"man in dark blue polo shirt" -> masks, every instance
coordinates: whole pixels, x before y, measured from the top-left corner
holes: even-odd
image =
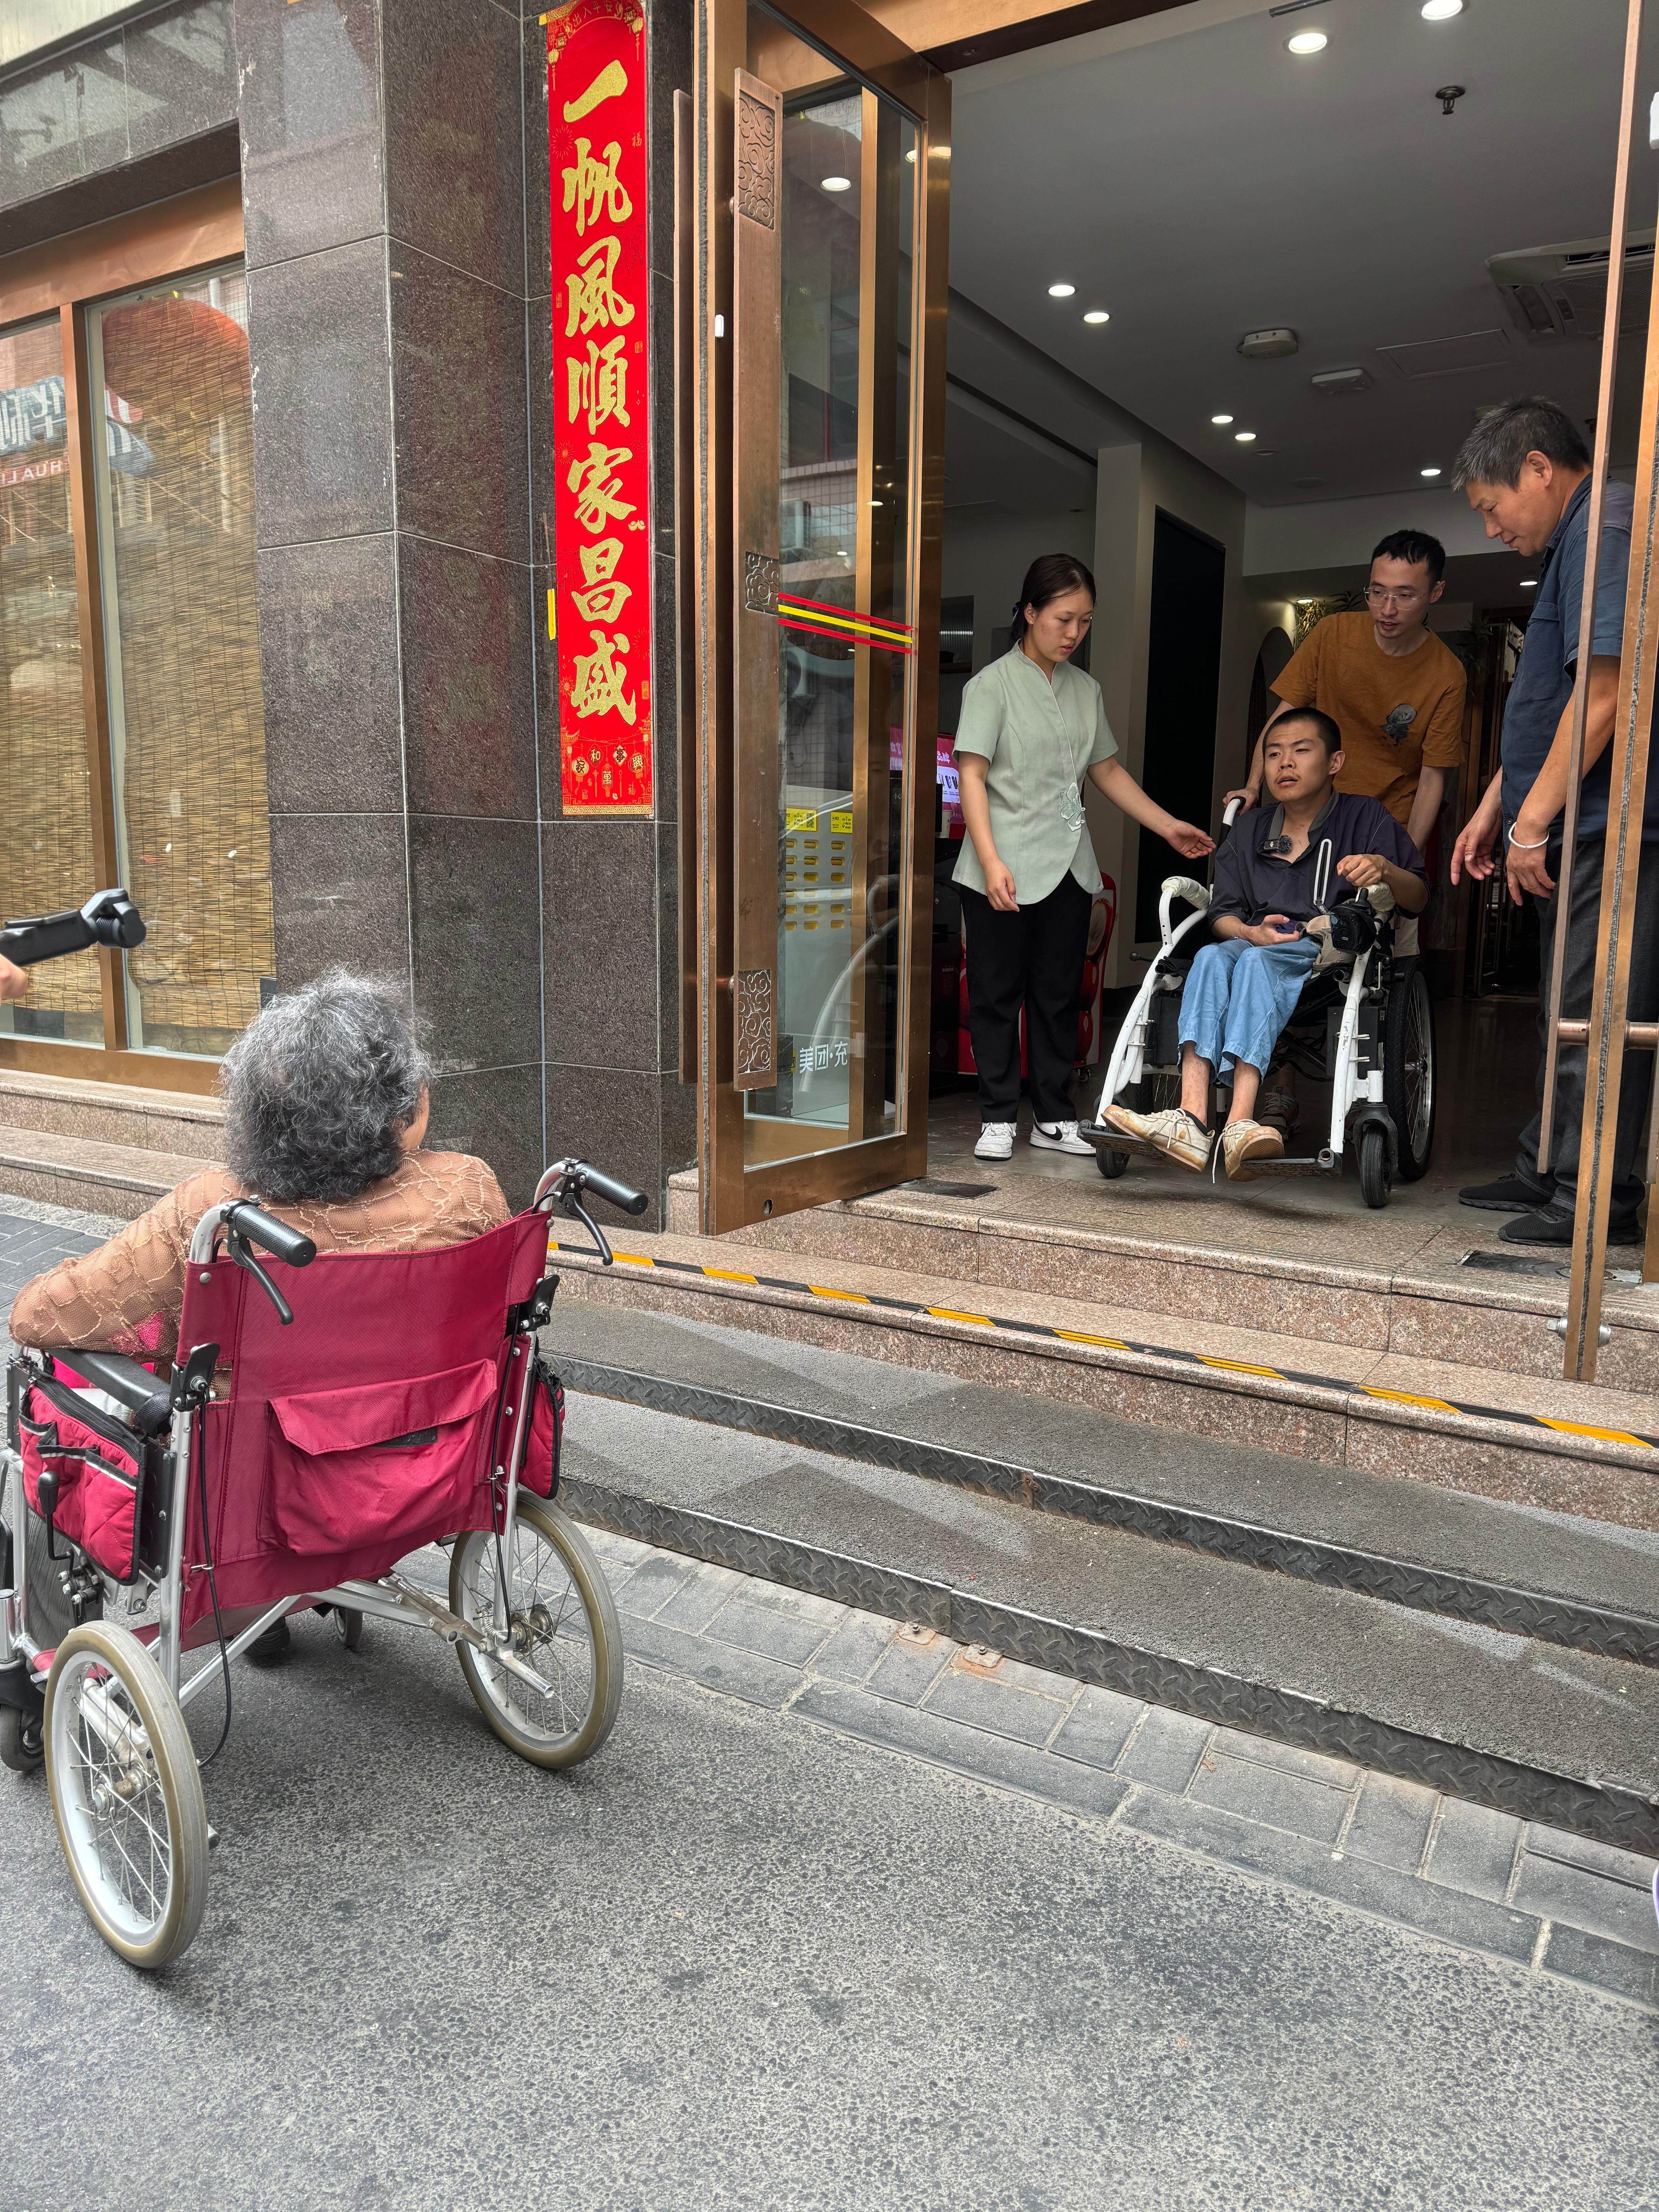
[[[1550,1013],[1547,1000],[1556,929],[1568,931],[1560,1010],[1565,1018],[1586,1017],[1593,992],[1607,819],[1611,757],[1630,553],[1632,495],[1627,484],[1607,484],[1594,615],[1582,784],[1574,854],[1561,853],[1588,536],[1590,457],[1577,423],[1550,399],[1514,399],[1485,416],[1458,454],[1455,476],[1492,538],[1540,561],[1538,586],[1516,676],[1504,710],[1500,769],[1455,844],[1449,872],[1455,884],[1464,869],[1478,882],[1493,873],[1498,837],[1511,900],[1534,899],[1541,914],[1539,1107],[1520,1136],[1514,1172],[1459,1193],[1463,1204],[1519,1215],[1499,1232],[1506,1243],[1571,1246],[1588,1059],[1583,1047],[1560,1049],[1550,1173],[1536,1170]],[[1659,777],[1649,776],[1628,1000],[1631,1019],[1652,1019],[1659,1007]],[[1636,1168],[1651,1082],[1652,1055],[1638,1053],[1626,1060],[1618,1115],[1607,1241],[1633,1245],[1644,1186]]]

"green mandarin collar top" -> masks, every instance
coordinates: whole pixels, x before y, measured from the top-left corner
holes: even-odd
[[[991,831],[998,854],[1014,876],[1016,898],[1023,907],[1048,896],[1068,872],[1091,893],[1100,889],[1102,879],[1082,810],[1080,786],[1088,769],[1116,755],[1118,749],[1105,715],[1100,687],[1092,678],[1066,662],[1056,665],[1051,683],[1017,646],[972,678],[963,691],[955,752],[982,756],[989,763],[987,783]],[[970,838],[965,836],[952,879],[983,894],[985,878]]]

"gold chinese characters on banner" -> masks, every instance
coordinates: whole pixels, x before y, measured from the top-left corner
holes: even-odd
[[[550,179],[556,592],[549,612],[558,653],[562,811],[649,815],[653,804],[651,681],[652,550],[649,521],[648,265],[644,19],[634,0],[578,0],[547,16]]]

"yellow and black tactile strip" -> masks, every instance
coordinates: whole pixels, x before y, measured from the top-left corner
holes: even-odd
[[[1307,1386],[1389,1404],[1504,1422],[1510,1425],[1659,1452],[1659,1437],[1357,1382],[1349,1380],[1195,1352],[1186,1349],[1042,1324],[682,1261],[616,1251],[617,1264],[745,1287],[754,1287],[1014,1334],[1158,1358],[1223,1374],[1237,1374],[1273,1382]],[[550,1239],[549,1253],[562,1252],[567,1258],[592,1258],[590,1247],[562,1247]]]

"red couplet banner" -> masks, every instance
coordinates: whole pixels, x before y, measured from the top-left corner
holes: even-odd
[[[558,653],[562,812],[649,815],[653,805],[651,683],[652,562],[647,329],[649,298],[644,18],[635,0],[578,0],[545,17],[548,43],[556,592],[549,610]]]

